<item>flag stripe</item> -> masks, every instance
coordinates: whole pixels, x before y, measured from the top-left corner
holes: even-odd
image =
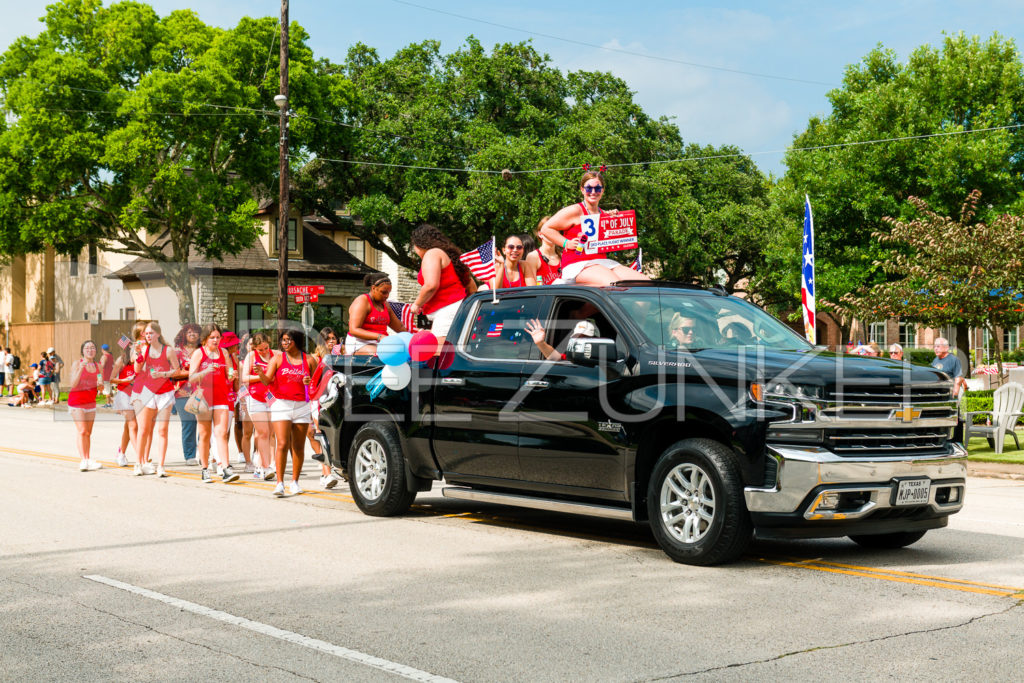
[[[488,280],[495,276],[494,243],[493,239],[466,253],[460,255],[460,260],[467,266],[475,277],[480,280]]]
[[[801,276],[801,294],[803,317],[807,339],[813,344],[816,344],[815,298],[814,279],[814,254],[813,221],[809,196],[805,196],[805,210]]]

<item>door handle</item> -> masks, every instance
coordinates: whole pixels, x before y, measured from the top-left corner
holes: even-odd
[[[442,379],[442,385],[446,385],[461,386],[465,384],[465,380],[463,378],[453,377],[446,377]]]
[[[530,388],[546,388],[549,386],[549,382],[545,380],[527,380],[524,385],[525,387]]]

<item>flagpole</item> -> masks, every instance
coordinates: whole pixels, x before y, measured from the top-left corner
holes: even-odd
[[[496,258],[496,243],[495,236],[492,234],[491,245],[491,260],[495,267],[494,285],[492,288],[492,304],[496,305],[498,302],[496,291],[496,287],[498,280],[496,270],[497,263]]]

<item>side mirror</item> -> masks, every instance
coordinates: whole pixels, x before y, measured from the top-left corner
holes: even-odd
[[[587,367],[595,367],[602,364],[616,361],[617,357],[616,343],[613,339],[603,338],[578,337],[569,340],[566,352],[566,360],[575,364]]]

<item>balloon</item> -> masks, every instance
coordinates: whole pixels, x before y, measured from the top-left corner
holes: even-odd
[[[386,366],[396,366],[408,363],[410,357],[403,340],[394,335],[387,335],[377,345],[376,355]]]
[[[388,365],[382,371],[382,380],[385,386],[390,389],[397,390],[402,389],[408,385],[411,379],[411,369],[409,363],[398,365]]]
[[[438,342],[436,336],[428,330],[423,330],[413,335],[410,341],[410,347],[409,349],[411,358],[416,361],[425,361],[433,357],[438,349]]]
[[[428,367],[441,371],[449,369],[454,362],[455,354],[455,347],[451,342],[446,340],[442,346],[438,355],[428,361]]]
[[[398,338],[402,339],[408,351],[410,341],[413,337],[413,333],[406,331],[405,332],[401,332],[394,335]]]

